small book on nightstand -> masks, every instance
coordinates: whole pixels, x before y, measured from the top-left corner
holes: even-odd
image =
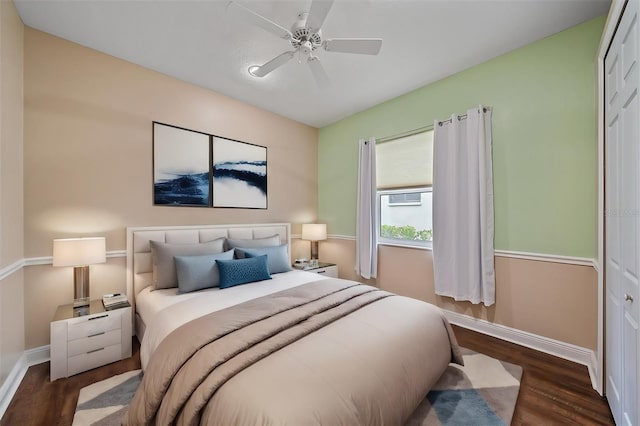
[[[102,299],[105,309],[112,309],[116,308],[129,306],[128,300],[126,296],[118,293],[114,294],[110,294],[104,295]]]

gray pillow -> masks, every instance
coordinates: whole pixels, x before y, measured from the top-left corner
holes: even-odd
[[[250,248],[263,247],[277,246],[281,244],[279,235],[274,235],[269,237],[253,239],[238,239],[226,238],[226,249],[229,250],[238,247]]]
[[[153,263],[153,270],[152,285],[155,290],[169,288],[178,287],[178,283],[174,258],[176,256],[184,256],[214,254],[223,253],[224,238],[220,238],[209,242],[198,244],[171,244],[155,241],[150,241]]]
[[[213,255],[189,256],[175,256],[175,260],[178,283],[178,293],[184,293],[191,292],[207,288],[218,287],[220,284],[220,277],[217,265],[215,260],[229,260],[233,259],[234,251],[229,249],[229,251]]]
[[[271,274],[285,272],[292,270],[287,249],[288,249],[288,244],[272,247],[246,248],[236,248],[235,250],[237,258],[251,258],[263,255],[267,255],[267,262],[270,275]]]

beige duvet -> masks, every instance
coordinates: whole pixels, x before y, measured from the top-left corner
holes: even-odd
[[[423,302],[395,295],[351,281],[331,279],[306,284],[203,316],[177,329],[164,340],[150,359],[141,384],[123,421],[127,425],[149,424],[228,425],[280,424],[299,425],[381,424],[396,425],[404,423],[451,361],[461,362],[456,342],[446,319],[438,308]]]

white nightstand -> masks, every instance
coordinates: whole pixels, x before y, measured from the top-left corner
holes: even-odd
[[[57,378],[66,377],[113,362],[130,357],[132,352],[132,306],[121,307],[106,311],[101,300],[92,300],[90,306],[83,311],[74,310],[72,304],[59,306],[50,325],[50,380],[54,382]]]
[[[332,263],[328,263],[318,262],[318,266],[316,267],[307,266],[303,269],[306,271],[324,275],[330,277],[334,278],[338,278],[338,266]]]

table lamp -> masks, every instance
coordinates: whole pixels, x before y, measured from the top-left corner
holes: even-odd
[[[318,249],[318,241],[327,239],[327,224],[302,224],[302,232],[301,239],[311,241],[311,260],[317,260],[319,252]]]
[[[74,299],[73,308],[88,306],[90,301],[89,292],[89,265],[106,262],[106,241],[104,237],[93,237],[89,238],[53,239],[53,266],[56,267],[74,266]]]

